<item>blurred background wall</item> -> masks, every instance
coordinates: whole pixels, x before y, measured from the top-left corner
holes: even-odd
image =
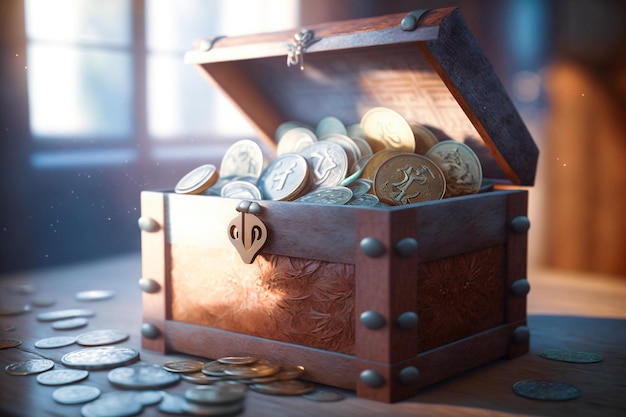
[[[0,273],[55,265],[139,251],[139,192],[148,189],[172,188],[181,176],[201,163],[219,163],[228,144],[252,134],[245,121],[198,74],[182,63],[183,55],[197,38],[288,29],[323,22],[414,10],[458,5],[471,29],[523,117],[542,152],[535,186],[531,190],[530,266],[545,266],[626,276],[626,50],[626,7],[621,0],[476,0],[472,1],[380,0],[251,0],[247,1],[163,0],[3,0],[0,4]]]

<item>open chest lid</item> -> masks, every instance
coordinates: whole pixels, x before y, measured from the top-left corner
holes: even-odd
[[[272,147],[277,126],[288,121],[297,121],[314,126],[325,116],[335,116],[347,125],[359,122],[366,112],[375,107],[387,107],[404,116],[408,121],[419,123],[431,129],[440,137],[448,137],[470,145],[480,158],[485,172],[486,159],[491,159],[514,185],[533,186],[539,152],[528,130],[486,58],[465,23],[458,8],[447,8],[316,25],[300,30],[201,40],[185,56],[185,63],[195,64],[245,115],[261,139]]]

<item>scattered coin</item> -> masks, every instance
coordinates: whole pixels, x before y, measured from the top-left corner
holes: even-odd
[[[195,403],[210,404],[221,404],[230,403],[243,400],[248,389],[246,385],[238,383],[226,384],[203,386],[194,387],[185,391],[184,398]]]
[[[9,306],[5,305],[1,307],[0,308],[0,316],[10,316],[22,314],[30,312],[32,309],[31,305],[25,304],[23,305],[15,305]]]
[[[84,405],[81,409],[81,413],[83,417],[123,417],[132,416],[140,413],[143,409],[144,405],[137,400],[134,393],[130,392],[111,392],[103,394],[98,398]]]
[[[77,337],[71,336],[54,336],[56,337],[51,337],[38,340],[34,345],[37,348],[45,349],[62,347],[71,345],[75,343]]]
[[[224,371],[229,365],[221,363],[218,361],[210,361],[212,362],[205,363],[202,368],[201,372],[207,375],[214,376],[222,376],[226,375]]]
[[[275,395],[301,395],[315,390],[315,385],[311,383],[298,380],[287,380],[285,381],[277,381],[265,384],[256,384],[250,385],[250,388],[261,393]]]
[[[140,365],[119,367],[110,371],[107,376],[108,381],[113,385],[121,388],[130,389],[157,389],[173,385],[180,381],[180,377],[178,374],[166,371],[161,366],[155,365],[145,365]]]
[[[138,361],[140,356],[138,351],[131,348],[120,346],[102,346],[104,347],[87,348],[70,352],[64,355],[61,360],[64,365],[71,368],[90,370],[103,370],[131,364]]]
[[[61,387],[55,390],[52,394],[52,398],[58,403],[67,405],[82,404],[93,400],[99,397],[101,392],[99,388],[87,385],[68,385],[70,386]]]
[[[304,366],[281,366],[279,371],[274,376],[278,380],[284,381],[285,380],[290,380],[298,378],[304,373]]]
[[[336,391],[317,389],[309,393],[303,394],[302,397],[309,400],[317,402],[333,402],[342,400],[345,398],[344,395]]]
[[[40,313],[36,316],[37,320],[45,322],[74,318],[79,317],[92,317],[96,314],[93,310],[87,309],[67,309],[63,310],[60,310]]]
[[[425,156],[431,160],[440,168],[444,175],[446,180],[445,198],[477,193],[481,187],[482,179],[482,169],[480,161],[472,149],[468,146],[462,143],[452,140],[447,140],[436,144],[429,149]]]
[[[555,349],[549,349],[544,351],[540,352],[540,356],[547,359],[572,363],[578,363],[582,364],[595,363],[600,362],[604,360],[603,356],[599,354],[586,352],[579,352]]]
[[[48,307],[54,305],[56,301],[54,298],[42,297],[38,297],[30,300],[30,304],[33,306],[38,307]]]
[[[221,376],[215,376],[207,375],[202,372],[197,372],[193,373],[181,373],[180,375],[182,379],[191,383],[199,385],[209,385],[214,383],[220,381],[224,380],[227,376],[223,372]]]
[[[36,378],[37,382],[43,385],[64,385],[72,383],[83,380],[87,377],[89,373],[85,370],[69,369],[57,369],[41,373]]]
[[[184,373],[197,373],[201,371],[203,366],[204,366],[204,362],[196,360],[185,359],[179,360],[169,361],[163,364],[163,368],[169,372]]]
[[[7,332],[12,331],[16,329],[16,325],[11,323],[12,324],[1,324],[0,327],[0,331],[5,332]],[[1,346],[0,348],[1,350]]]
[[[115,292],[111,290],[90,290],[86,291],[82,291],[75,294],[75,299],[81,301],[96,301],[109,299],[114,297]]]
[[[32,284],[14,284],[10,286],[9,285],[8,290],[9,292],[14,294],[25,295],[29,295],[35,292],[35,286]]]
[[[182,395],[177,395],[164,392],[162,401],[159,403],[158,407],[159,411],[170,414],[184,414],[183,405],[185,401]]]
[[[252,364],[258,361],[258,358],[253,357],[249,356],[228,356],[230,357],[226,357],[218,358],[217,360],[218,362],[223,364],[240,365]]]
[[[219,176],[215,166],[211,164],[205,164],[194,169],[181,178],[175,187],[175,192],[181,194],[200,194],[217,182]]]
[[[238,141],[231,145],[225,153],[220,164],[219,177],[230,177],[228,176],[239,177],[250,176],[255,178],[259,178],[263,169],[263,165],[264,159],[262,151],[260,147],[256,142],[246,139]]]
[[[129,334],[124,332],[112,329],[103,329],[101,330],[96,330],[81,334],[76,339],[76,343],[83,346],[100,346],[118,343],[126,340],[129,338]]]
[[[17,362],[10,364],[5,367],[5,371],[10,374],[20,376],[35,374],[47,371],[54,367],[54,362],[50,360],[46,359],[32,359],[29,360]]]
[[[21,345],[21,341],[16,339],[0,339],[0,349],[4,349],[11,348]]]
[[[184,413],[188,413],[193,415],[216,416],[226,416],[236,414],[242,411],[244,407],[244,401],[239,401],[227,404],[223,404],[215,405],[195,403],[190,401],[184,401],[182,405],[183,411]]]
[[[241,378],[251,378],[262,377],[276,374],[280,369],[280,365],[272,363],[266,360],[260,359],[252,364],[246,365],[230,365],[224,369],[224,374],[235,376]]]
[[[84,327],[88,324],[89,320],[84,317],[78,317],[76,318],[59,320],[55,321],[51,325],[51,327],[56,330],[66,330],[75,329],[79,328]]]
[[[150,390],[144,390],[142,391],[135,391],[134,394],[136,400],[145,406],[149,406],[158,404],[163,400],[164,396],[164,391]]]
[[[550,401],[561,401],[574,399],[581,396],[581,390],[576,386],[565,383],[552,381],[538,380],[525,380],[517,382],[513,385],[513,391],[517,394],[524,397],[541,400]]]

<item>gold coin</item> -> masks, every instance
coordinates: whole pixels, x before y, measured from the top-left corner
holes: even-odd
[[[303,156],[296,154],[284,154],[276,158],[263,172],[258,182],[258,186],[264,198],[271,200],[288,201],[297,198],[302,192],[308,184],[309,168],[307,161]]]
[[[258,358],[253,357],[249,356],[228,356],[230,357],[225,357],[219,358],[216,360],[220,363],[224,364],[241,365],[252,364],[258,361]]]
[[[280,370],[274,376],[276,380],[282,381],[291,380],[301,377],[304,372],[304,366],[281,366]]]
[[[219,176],[215,166],[211,164],[205,164],[194,169],[185,175],[177,184],[175,188],[175,193],[186,194],[200,194],[217,182]]]
[[[385,149],[378,152],[374,153],[372,157],[367,160],[363,168],[360,178],[368,180],[373,180],[376,172],[382,163],[386,160],[395,155],[401,154],[402,152],[396,149]]]
[[[280,369],[279,365],[270,362],[262,359],[252,364],[244,365],[228,365],[224,370],[224,374],[235,376],[241,378],[255,378],[273,375],[277,373]]]
[[[203,366],[204,366],[204,362],[196,360],[188,360],[184,359],[182,360],[169,361],[163,364],[163,368],[168,371],[178,373],[196,373],[201,371]]]
[[[201,372],[207,375],[214,376],[222,376],[226,375],[224,371],[229,365],[221,363],[217,361],[210,361],[212,362],[205,363],[202,368]]]
[[[250,385],[250,388],[258,392],[274,395],[300,395],[308,393],[315,390],[315,385],[311,383],[298,380],[288,380],[284,381],[277,381],[265,384],[254,384]]]
[[[401,205],[440,199],[444,197],[446,186],[445,177],[437,165],[429,159],[423,156],[415,154],[400,154],[387,159],[379,168],[374,177],[374,190],[377,197],[384,203],[392,205]]]
[[[434,133],[429,129],[422,125],[416,123],[411,125],[414,136],[415,142],[415,154],[425,155],[428,150],[438,143],[438,140]]]
[[[390,109],[382,107],[377,107],[370,110],[364,114],[361,120],[361,126],[365,134],[366,138],[374,153],[384,149],[392,148],[407,152],[414,152],[415,148],[415,141],[412,129],[408,122],[398,113]]]
[[[482,181],[482,169],[480,161],[472,149],[468,146],[462,143],[451,140],[438,143],[427,152],[425,156],[432,160],[442,171],[446,179],[446,189],[445,198],[477,193],[480,189]]]

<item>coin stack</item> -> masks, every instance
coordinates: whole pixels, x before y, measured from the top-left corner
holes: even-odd
[[[401,205],[478,193],[482,182],[482,167],[477,155],[465,144],[451,140],[439,141],[432,131],[423,125],[408,122],[403,116],[388,108],[376,107],[364,114],[359,124],[346,126],[336,117],[328,116],[319,121],[315,129],[294,121],[284,123],[276,130],[277,157],[264,167],[264,158],[260,147],[252,140],[241,140],[232,145],[223,157],[219,171],[215,166],[207,164],[194,169],[178,182],[175,191],[182,194],[207,194],[240,199],[292,201],[322,204],[343,204],[367,206]]]

